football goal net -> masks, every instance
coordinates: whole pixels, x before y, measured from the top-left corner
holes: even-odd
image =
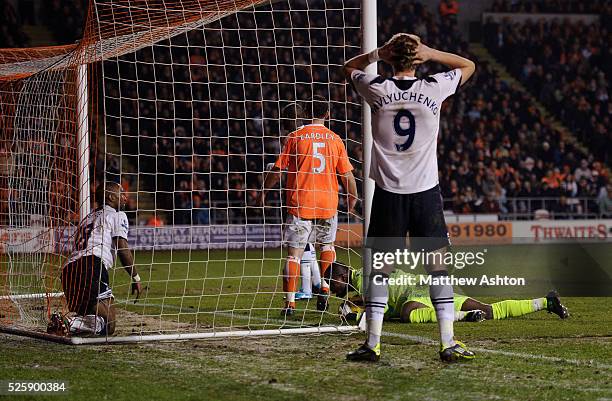
[[[286,254],[282,247],[282,228],[286,213],[282,191],[285,181],[268,194],[265,208],[257,203],[268,164],[276,161],[285,136],[302,123],[294,113],[317,94],[329,100],[330,117],[326,124],[344,141],[363,197],[362,105],[343,77],[342,63],[361,51],[361,0],[91,0],[82,39],[74,45],[25,49],[0,49],[0,330],[75,343],[113,342],[300,333],[348,332],[355,329],[337,314],[341,299],[331,297],[328,311],[316,310],[316,297],[298,301],[295,316],[283,317],[283,272]],[[78,225],[96,207],[95,188],[119,182],[129,199],[124,209],[129,221],[129,240],[143,289],[138,300],[131,293],[131,280],[118,262],[108,271],[116,312],[116,332],[111,336],[69,336],[61,340],[45,333],[52,313],[70,317],[61,281],[62,268],[80,236]],[[361,267],[362,203],[348,214],[344,187],[340,187],[336,259],[357,269]]]

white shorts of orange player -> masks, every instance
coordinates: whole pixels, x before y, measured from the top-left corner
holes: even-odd
[[[285,225],[283,235],[283,240],[288,247],[304,249],[307,243],[314,243],[318,246],[325,244],[331,244],[335,241],[338,224],[338,219],[337,215],[327,219],[302,219],[289,213]]]

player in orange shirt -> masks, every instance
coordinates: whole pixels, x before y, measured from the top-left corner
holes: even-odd
[[[287,169],[287,179],[285,192],[288,214],[283,235],[288,251],[284,272],[283,289],[287,294],[285,306],[282,311],[282,315],[292,315],[295,310],[295,295],[300,274],[300,261],[306,245],[313,236],[320,251],[320,268],[322,278],[329,267],[335,260],[334,244],[337,227],[338,190],[338,175],[348,193],[348,212],[352,211],[358,199],[357,188],[345,146],[340,137],[324,125],[325,120],[329,118],[329,102],[323,97],[315,96],[311,103],[312,123],[302,126],[288,135],[282,151],[273,168],[266,176],[263,189],[260,195],[260,204],[264,204],[267,191],[274,187],[280,179],[279,171]],[[329,287],[325,286],[321,290],[317,304],[318,310],[326,310]]]

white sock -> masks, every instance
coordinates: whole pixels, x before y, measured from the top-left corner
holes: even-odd
[[[305,294],[312,294],[311,279],[311,265],[312,265],[310,261],[304,261],[300,263],[301,272],[300,270],[301,280],[301,291]]]
[[[450,285],[430,285],[429,289],[431,301],[435,309],[440,333],[440,342],[443,349],[454,346],[455,344],[453,323],[455,318],[454,303],[453,295],[454,297],[453,287]],[[449,276],[446,271],[441,271],[439,272],[433,272],[431,275],[435,277]]]
[[[366,307],[367,337],[366,345],[372,349],[379,345],[381,336],[385,310],[388,300],[388,285],[386,281],[384,285],[377,285],[372,282],[369,286],[365,301]]]
[[[367,306],[366,309],[367,335],[366,345],[371,349],[374,349],[380,342],[382,330],[384,314],[384,308]]]
[[[461,321],[464,319],[468,312],[464,311],[455,311],[455,321]]]
[[[321,282],[320,269],[317,261],[313,260],[311,264],[312,265],[311,270],[311,279],[312,287],[316,287],[320,288],[321,284]]]
[[[81,333],[98,334],[102,332],[105,326],[105,320],[101,316],[93,315],[86,315],[84,316],[76,316],[68,319],[70,323],[70,332],[76,334]]]
[[[328,290],[323,292],[329,292],[329,289],[330,287],[327,281],[326,280],[322,280],[320,281],[321,285],[321,289],[326,289]]]
[[[539,311],[544,309],[544,303],[546,302],[546,298],[538,298],[532,300],[532,304],[534,311]]]

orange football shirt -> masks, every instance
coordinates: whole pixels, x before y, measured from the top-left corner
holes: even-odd
[[[281,154],[274,165],[281,170],[286,169],[288,174],[285,193],[288,212],[303,219],[331,218],[337,213],[338,201],[338,179],[337,174],[345,174],[353,169],[348,157],[344,144],[338,135],[323,125],[311,124],[302,127],[288,135]]]

